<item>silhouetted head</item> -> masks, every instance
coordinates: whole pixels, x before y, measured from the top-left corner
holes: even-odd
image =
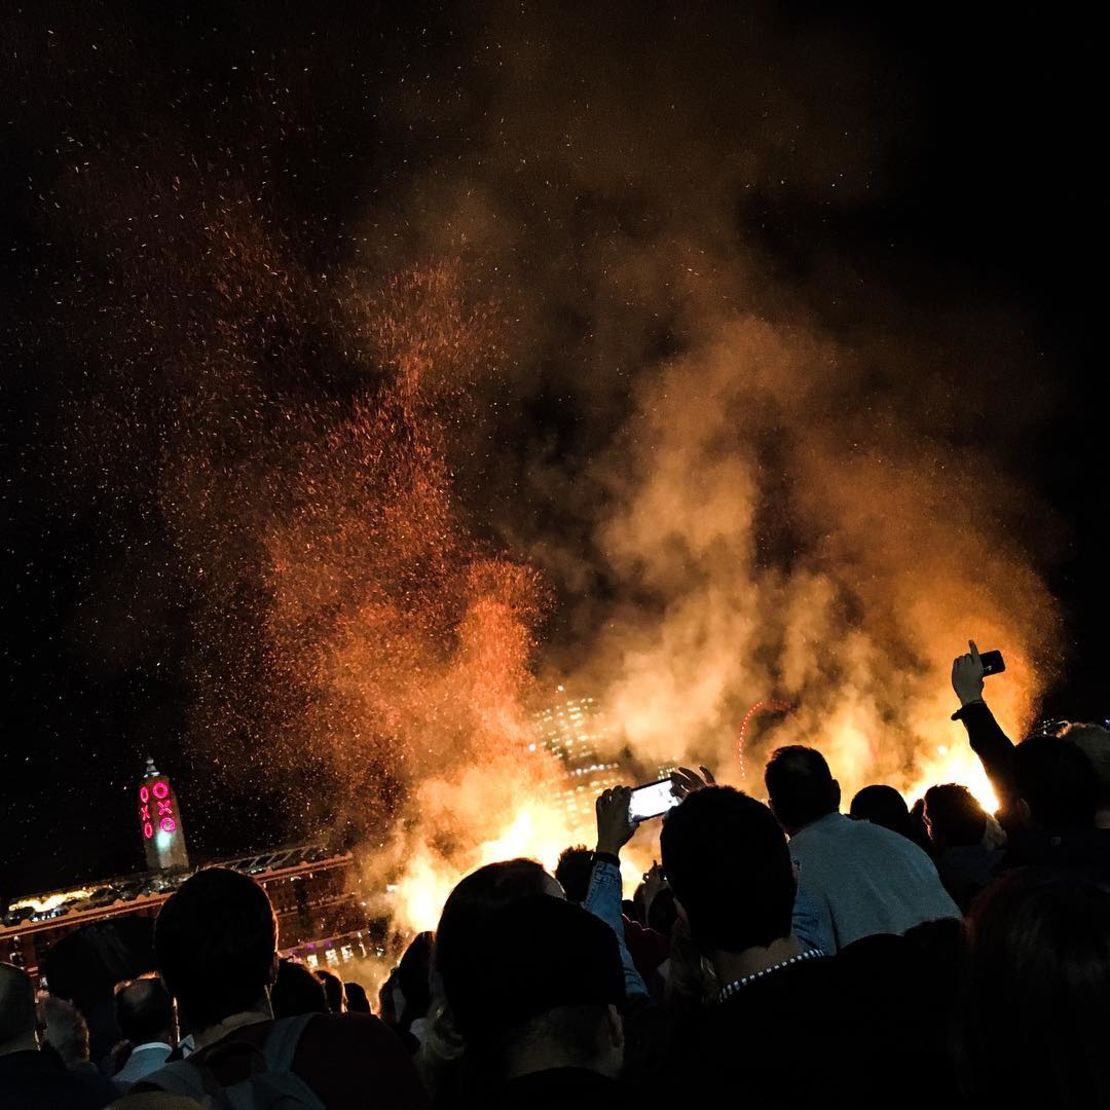
[[[704,951],[722,950],[736,954],[752,947],[763,947],[790,935],[796,883],[785,835],[769,808],[730,787],[709,787],[691,794],[668,814],[661,833],[662,862],[672,891],[685,913],[692,937]]]
[[[25,972],[12,964],[0,962],[0,1055],[37,1048],[37,1021],[34,986]]]
[[[308,967],[293,959],[282,959],[279,964],[275,980],[271,990],[271,1005],[275,1018],[291,1017],[311,1013],[327,1013],[329,1008],[324,985]]]
[[[1014,774],[1016,789],[1028,807],[1031,819],[1042,828],[1051,832],[1093,828],[1098,792],[1098,783],[1091,762],[1080,748],[1067,740],[1049,736],[1034,736],[1019,743],[1014,750]]]
[[[783,827],[792,835],[809,824],[839,809],[841,795],[839,784],[832,776],[827,763],[821,753],[810,747],[795,745],[779,748],[774,752],[765,769],[765,783],[771,808]]]
[[[38,1005],[39,1021],[44,1030],[43,1039],[58,1055],[68,1069],[89,1062],[89,1031],[85,1018],[77,1008],[69,1001],[48,994],[41,997]]]
[[[227,869],[208,868],[191,877],[162,907],[155,924],[155,950],[159,969],[189,1028],[198,1034],[232,1014],[266,1008],[266,995],[276,973],[277,924],[270,901],[261,886],[249,877]]]
[[[509,903],[531,895],[548,894],[563,897],[562,888],[536,861],[521,858],[486,865],[466,876],[455,886],[445,903],[435,935],[435,966],[447,999],[450,1004],[455,984],[466,974],[472,952],[492,914]]]
[[[581,905],[586,899],[593,863],[594,852],[583,846],[574,846],[566,849],[561,853],[555,871],[555,877],[563,888],[568,900]]]
[[[365,989],[362,985],[356,982],[350,981],[344,983],[348,1011],[352,1013],[372,1013],[372,1008]]]
[[[976,1104],[1021,1107],[1086,1107],[1110,1105],[1110,1076],[1105,1057],[1110,1029],[1110,892],[1084,879],[1025,870],[1010,873],[987,890],[973,906],[968,925],[967,996],[961,1009],[965,1082]]]
[[[950,783],[930,787],[925,793],[925,820],[930,839],[938,850],[953,847],[976,846],[982,844],[989,817],[977,800],[964,785]]]
[[[902,795],[890,785],[869,785],[858,792],[851,801],[850,815],[853,819],[865,820],[898,833],[910,839],[914,839],[910,812]]]
[[[380,986],[378,994],[379,1008],[379,1018],[388,1025],[395,1026],[399,1018],[396,1008],[396,999],[399,992],[397,985],[397,969],[394,968]]]
[[[451,999],[458,1025],[468,1045],[507,1077],[558,1067],[587,1068],[613,1077],[619,1072],[623,1053],[623,1037],[618,1008],[626,995],[617,938],[611,928],[594,915],[565,900],[542,894],[515,900],[490,915],[472,950],[472,968]]]
[[[648,927],[666,936],[670,936],[677,918],[676,902],[673,891],[669,888],[662,888],[652,900],[648,909],[647,922]]]
[[[427,1015],[431,1002],[431,969],[434,947],[434,933],[422,932],[415,937],[403,954],[397,969],[397,981],[404,999],[404,1013],[398,1017],[401,1028],[408,1029],[414,1021]]]
[[[1075,744],[1087,757],[1090,762],[1096,778],[1096,805],[1099,810],[1105,811],[1110,810],[1110,730],[1098,725],[1090,724],[1073,724],[1063,733],[1063,738]]]
[[[160,979],[149,977],[117,984],[114,997],[115,1014],[117,1023],[124,1037],[133,1046],[154,1042],[173,1044],[175,1035],[175,1019],[172,999]]]
[[[346,1011],[346,1000],[343,982],[337,975],[325,969],[318,969],[313,973],[322,985],[327,1003],[328,1011],[332,1013],[342,1013]]]

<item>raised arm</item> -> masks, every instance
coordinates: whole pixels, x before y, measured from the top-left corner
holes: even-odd
[[[955,657],[952,667],[952,686],[961,706],[952,717],[962,722],[968,734],[971,748],[979,757],[996,793],[1000,806],[999,817],[1002,825],[1021,823],[1022,817],[1014,775],[1014,744],[1002,729],[983,698],[984,670],[976,644],[969,640],[969,653]]]
[[[635,826],[629,815],[629,787],[617,787],[603,792],[596,801],[598,839],[584,908],[598,917],[612,928],[618,940],[625,980],[626,993],[631,996],[648,994],[647,988],[632,959],[625,940],[622,910],[622,884],[619,862],[619,852],[634,834]]]

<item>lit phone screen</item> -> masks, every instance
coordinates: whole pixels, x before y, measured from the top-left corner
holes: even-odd
[[[677,804],[679,800],[672,794],[672,782],[668,779],[660,782],[648,784],[634,789],[630,797],[629,809],[631,821],[640,821],[661,815]]]

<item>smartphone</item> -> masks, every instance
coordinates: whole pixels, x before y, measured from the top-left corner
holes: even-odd
[[[983,666],[985,676],[996,674],[1004,672],[1006,668],[1004,660],[1001,651],[995,651],[980,652],[980,660]]]
[[[634,823],[660,816],[679,803],[679,799],[673,792],[673,785],[670,778],[640,786],[632,789],[629,804],[629,816]]]

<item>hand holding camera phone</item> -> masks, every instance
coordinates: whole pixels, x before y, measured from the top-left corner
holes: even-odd
[[[1007,667],[1000,651],[991,651],[980,653],[974,641],[969,641],[969,653],[958,656],[954,659],[952,667],[952,686],[962,706],[982,700],[984,678],[990,675],[1004,672]]]
[[[638,786],[631,791],[629,802],[629,817],[633,824],[661,816],[679,803],[680,799],[676,794],[673,782],[670,778]]]
[[[1004,672],[1006,667],[1001,651],[993,650],[992,651],[982,652],[979,656],[983,669],[984,676],[988,676]]]

